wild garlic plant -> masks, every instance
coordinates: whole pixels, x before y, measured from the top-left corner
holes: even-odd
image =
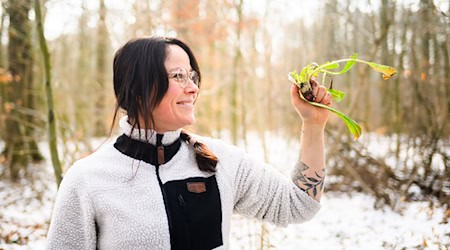
[[[312,77],[316,77],[322,74],[322,82],[324,82],[326,76],[342,75],[348,71],[357,63],[361,63],[366,64],[376,71],[383,74],[381,75],[385,81],[397,73],[396,69],[392,67],[358,59],[357,58],[357,53],[355,53],[349,58],[341,59],[323,63],[324,64],[310,63],[298,73],[295,71],[288,73],[288,79],[296,85],[298,86],[300,98],[315,106],[327,109],[334,113],[345,122],[350,132],[354,137],[355,140],[359,138],[362,132],[361,127],[356,121],[337,110],[328,106],[313,101],[312,87],[310,82]],[[326,90],[331,94],[334,101],[340,102],[344,98],[345,93],[333,88],[331,83],[331,87]],[[340,63],[345,63],[347,64],[340,70],[335,70],[340,68]]]

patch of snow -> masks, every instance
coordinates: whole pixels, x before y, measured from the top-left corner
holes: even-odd
[[[346,194],[338,193],[326,193],[321,202],[322,207],[318,214],[312,220],[302,224],[291,225],[286,228],[278,228],[269,224],[265,224],[269,231],[265,239],[273,249],[304,249],[308,248],[319,249],[412,249],[420,248],[431,249],[442,249],[450,244],[449,228],[447,224],[440,224],[446,210],[442,208],[429,208],[427,203],[417,202],[403,204],[404,208],[402,215],[394,212],[387,208],[378,211],[373,208],[374,199],[367,195],[359,193]],[[260,237],[254,237],[261,235],[261,223],[254,221],[250,222],[242,217],[236,216],[233,221],[231,240],[232,249],[257,249],[260,245]],[[426,242],[427,248],[423,247]]]

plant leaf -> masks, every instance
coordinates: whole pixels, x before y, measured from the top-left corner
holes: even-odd
[[[326,69],[326,70],[339,68],[339,63],[335,62],[327,62],[322,65],[326,65],[322,68],[320,69]]]
[[[314,62],[307,65],[307,66],[303,68],[300,74],[299,81],[300,79],[300,83],[308,83],[312,76],[313,77],[317,76],[319,72],[315,72],[315,69],[320,66],[316,63]]]
[[[382,76],[385,81],[397,73],[397,71],[395,68],[385,65],[378,64],[373,62],[368,62],[367,64],[374,70],[383,74]]]
[[[332,95],[333,101],[334,99],[337,103],[338,102],[342,101],[345,96],[345,93],[341,91],[334,89],[329,89],[328,87],[327,91]]]
[[[288,75],[288,80],[297,85],[299,84],[298,81],[298,77],[299,77],[296,71],[292,71],[294,72],[290,72]]]
[[[315,106],[327,109],[336,114],[338,117],[342,119],[347,126],[350,132],[354,137],[355,140],[359,138],[362,132],[360,125],[355,121],[351,118],[345,115],[339,111],[328,106],[319,103],[313,102],[311,102],[305,99],[301,93],[299,92],[302,99]]]
[[[307,80],[308,74],[309,64],[307,67],[303,68],[299,75],[298,82],[299,83],[305,83]]]
[[[356,53],[354,53],[350,58],[349,62],[348,60],[347,62],[343,69],[339,72],[339,74],[343,74],[350,70],[354,65],[358,61],[354,60],[356,59],[358,54]]]

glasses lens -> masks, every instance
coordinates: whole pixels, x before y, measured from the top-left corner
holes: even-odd
[[[186,87],[187,83],[187,81],[188,75],[186,70],[182,68],[179,68],[175,69],[170,72],[169,73],[170,77],[174,78],[179,84],[182,88]]]
[[[194,84],[198,86],[199,84],[199,77],[196,71],[192,71],[190,75],[190,79],[192,80]]]
[[[184,68],[178,68],[170,72],[169,73],[170,77],[174,78],[178,83],[179,83],[180,87],[184,88],[187,87],[188,83],[188,79],[191,80],[197,87],[199,84],[199,77],[196,71],[193,71],[189,72]]]

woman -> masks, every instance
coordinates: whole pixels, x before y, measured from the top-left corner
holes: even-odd
[[[246,216],[263,220],[282,226],[311,219],[320,207],[318,202],[322,192],[324,174],[324,128],[329,115],[327,110],[314,107],[301,100],[296,86],[291,87],[292,104],[303,120],[301,145],[303,152],[293,174],[293,181],[289,180],[261,162],[251,158],[241,150],[217,140],[184,133],[182,128],[195,122],[194,107],[199,91],[201,76],[198,64],[190,48],[183,42],[174,38],[152,37],[132,40],[119,49],[115,55],[113,68],[115,93],[117,100],[116,114],[119,109],[124,109],[128,115],[121,118],[119,123],[122,134],[113,145],[103,147],[89,156],[76,162],[68,171],[60,186],[48,235],[48,249],[225,249],[229,247],[230,222],[233,211]],[[331,98],[323,87],[314,82],[315,101],[330,105]]]

